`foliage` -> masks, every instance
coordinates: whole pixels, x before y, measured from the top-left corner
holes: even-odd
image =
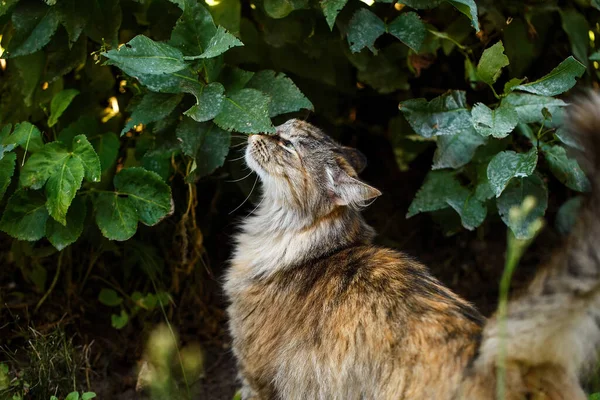
[[[253,187],[243,176],[237,150],[247,134],[274,133],[276,125],[292,117],[306,118],[312,111],[314,120],[346,144],[355,140],[388,144],[401,171],[411,170],[423,181],[420,190],[406,194],[413,197],[407,216],[428,212],[449,234],[502,220],[519,241],[529,239],[528,223],[560,209],[555,222],[560,233],[568,233],[578,206],[577,195],[590,187],[573,155],[579,146],[563,127],[563,117],[573,86],[598,86],[600,53],[596,42],[600,5],[596,0],[501,0],[377,0],[374,4],[352,0],[98,0],[90,3],[73,0],[9,0],[0,2],[0,226],[6,247],[37,299],[37,309],[62,284],[69,300],[88,292],[101,312],[108,313],[105,321],[123,332],[178,301],[184,283],[216,254],[221,224],[213,223],[240,204]],[[536,198],[527,220],[510,220],[510,210],[529,196]],[[223,178],[232,178],[236,185],[225,186]],[[392,171],[376,170],[374,174],[394,175]]]

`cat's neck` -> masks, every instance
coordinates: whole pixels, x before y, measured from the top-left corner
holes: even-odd
[[[319,258],[353,245],[370,243],[374,235],[374,230],[368,226],[358,211],[347,207],[339,207],[318,218],[302,215],[268,203],[260,206],[253,215],[245,219],[241,227],[241,232],[236,235],[236,246],[232,263],[232,273],[244,274],[246,279],[252,278],[266,277],[275,272]]]

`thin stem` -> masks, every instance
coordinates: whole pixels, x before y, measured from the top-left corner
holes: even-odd
[[[57,264],[57,268],[52,282],[49,288],[44,295],[37,304],[34,310],[36,313],[49,296],[53,290],[56,284],[61,271],[62,259],[64,253],[62,250],[59,254],[59,256]]]

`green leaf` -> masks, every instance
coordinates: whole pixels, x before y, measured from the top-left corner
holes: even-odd
[[[467,129],[459,133],[452,135],[446,135],[437,137],[437,148],[433,158],[433,164],[432,169],[451,168],[458,168],[468,163],[473,157],[477,148],[486,143],[486,138],[478,134],[471,126],[471,129]]]
[[[545,121],[541,110],[546,107],[551,114],[556,115],[560,113],[562,108],[568,105],[562,100],[550,97],[519,93],[510,93],[509,95],[502,99],[502,104],[509,104],[513,106],[519,117],[519,122],[524,123],[533,123]]]
[[[107,133],[96,135],[91,141],[100,161],[101,167],[101,171],[104,172],[114,165],[117,159],[120,146],[120,142],[118,136],[112,132],[107,132]]]
[[[49,177],[46,186],[47,203],[46,203],[49,214],[57,221],[66,226],[66,218],[67,212],[77,192],[81,186],[84,175],[84,167],[82,162],[79,158],[69,156],[64,158],[57,168],[56,172]]]
[[[75,96],[79,95],[79,91],[75,89],[67,89],[61,91],[54,96],[51,103],[50,110],[51,110],[49,119],[48,120],[48,126],[51,127],[55,125],[58,121],[58,119],[64,112],[70,104]]]
[[[462,189],[461,185],[456,179],[452,171],[430,171],[425,178],[424,182],[409,207],[406,217],[409,218],[419,213],[435,211],[449,207],[446,199]]]
[[[7,153],[0,161],[0,200],[2,200],[11,181],[11,179],[14,173],[16,160],[16,153]]]
[[[600,10],[600,0],[591,0],[591,6],[599,10]],[[590,396],[592,397],[594,396],[598,396],[600,399],[600,393],[595,393]],[[591,398],[589,399],[592,400]]]
[[[241,4],[240,0],[222,0],[215,4],[211,5],[209,10],[213,17],[215,24],[222,26],[231,32],[238,33],[240,32],[241,13]]]
[[[403,13],[391,22],[388,25],[388,32],[397,38],[416,52],[419,52],[427,34],[427,30],[425,25],[419,17],[417,13],[413,12],[406,13]]]
[[[558,232],[564,236],[567,236],[571,231],[577,220],[579,214],[579,210],[584,200],[582,196],[576,196],[566,201],[560,208],[557,214],[555,222],[556,228]]]
[[[368,47],[373,53],[378,53],[374,46],[376,39],[386,32],[386,27],[383,21],[369,10],[364,8],[362,8],[355,12],[349,23],[347,37],[348,43],[352,52],[355,53],[361,51],[364,47]]]
[[[146,225],[152,226],[156,224],[173,212],[173,207],[170,187],[161,179],[159,175],[141,168],[124,168],[114,179],[114,186],[119,195],[126,195],[128,199],[135,208],[140,221]]]
[[[465,91],[451,91],[428,102],[424,99],[411,99],[400,103],[399,108],[404,115],[415,132],[420,135],[427,138],[434,136],[449,135],[454,135],[466,131],[473,131],[473,126],[470,112],[467,108]]]
[[[98,43],[102,44],[106,42],[114,48],[118,46],[118,35],[122,20],[122,10],[120,4],[120,0],[104,0],[100,1],[86,2],[86,6],[91,9],[91,18],[85,29],[86,34],[93,40]]]
[[[44,237],[46,222],[49,216],[46,206],[46,199],[40,191],[35,191],[24,189],[19,189],[10,197],[0,221],[0,229],[11,236],[20,240],[36,241]]]
[[[561,127],[556,130],[555,134],[558,139],[563,143],[568,146],[572,148],[580,150],[585,150],[582,146],[569,130],[563,127]]]
[[[229,131],[233,130],[244,133],[274,133],[275,129],[273,126],[269,117],[269,105],[271,100],[269,96],[255,89],[243,89],[228,96],[225,101],[221,112],[214,118],[214,122],[221,128]]]
[[[600,61],[600,49],[589,56],[589,60],[594,61]]]
[[[476,103],[472,109],[471,113],[474,127],[477,132],[484,136],[492,136],[496,138],[503,138],[509,135],[514,129],[518,122],[518,115],[515,109],[508,103],[503,103],[496,109],[492,110],[482,103]]]
[[[23,96],[25,105],[30,106],[32,105],[33,95],[39,84],[46,62],[46,56],[42,50],[28,55],[15,58],[14,63],[17,68],[22,81],[20,86]]]
[[[467,16],[471,21],[471,23],[477,33],[480,31],[478,19],[478,12],[476,4],[474,0],[445,0],[449,3],[455,7],[459,11],[463,14]]]
[[[508,58],[504,53],[504,47],[502,41],[500,41],[495,44],[484,51],[477,66],[477,73],[479,78],[484,82],[491,86],[496,82],[502,71],[503,68],[510,64]]]
[[[162,74],[174,73],[186,68],[181,51],[164,43],[156,42],[143,35],[138,35],[118,49],[111,50],[102,54],[109,59],[108,64],[117,66],[125,70],[130,70],[138,73],[155,75]]]
[[[519,78],[513,78],[507,82],[504,86],[504,94],[508,94],[513,91],[515,87],[519,86],[525,79]]]
[[[102,288],[98,296],[98,300],[103,304],[111,307],[120,305],[123,301],[123,299],[115,290],[107,288]]]
[[[500,196],[513,177],[519,178],[529,176],[534,172],[538,159],[538,155],[537,148],[533,147],[528,153],[517,153],[513,151],[504,151],[497,154],[490,162],[487,169],[487,176],[490,186],[496,197]]]
[[[64,226],[53,219],[47,221],[45,234],[48,239],[55,248],[60,251],[77,240],[82,233],[87,210],[86,204],[83,198],[80,196],[74,199],[66,215],[66,224]]]
[[[543,216],[547,207],[548,194],[546,186],[540,177],[536,175],[532,175],[528,177],[512,180],[500,197],[496,201],[500,216],[503,221],[511,230],[517,239],[527,239],[532,236],[528,228],[534,221]],[[519,221],[511,221],[509,217],[511,207],[520,207],[527,196],[534,196],[536,203],[531,212],[524,218]]]
[[[293,11],[299,9],[304,9],[309,8],[309,0],[264,0],[263,5],[266,13],[271,17],[277,19],[283,18],[290,14]]]
[[[64,27],[68,34],[70,42],[73,43],[77,41],[92,14],[88,4],[79,0],[62,0],[56,5],[59,21]]]
[[[121,137],[137,124],[146,124],[164,119],[167,116],[174,110],[181,101],[183,97],[183,94],[168,94],[149,92],[148,91],[134,109],[130,119],[121,131]]]
[[[21,122],[15,126],[13,133],[4,140],[2,144],[6,145],[13,144],[21,146],[25,150],[25,154],[29,151],[34,152],[40,151],[44,145],[40,130],[34,125],[28,122]]]
[[[461,219],[461,223],[463,227],[469,230],[473,230],[482,224],[487,214],[487,207],[472,194],[466,189],[461,187],[462,190],[454,191],[451,195],[446,198],[446,202],[458,213]]]
[[[43,187],[46,182],[66,161],[71,156],[65,146],[59,142],[52,142],[43,146],[42,150],[32,155],[27,161],[21,171],[20,178],[21,185],[25,187],[30,187],[34,189],[39,189]]]
[[[126,326],[129,320],[129,317],[126,311],[122,309],[120,315],[112,314],[111,317],[111,323],[113,328],[117,329],[121,329]]]
[[[551,146],[546,144],[542,144],[541,147],[543,153],[549,165],[551,171],[558,180],[566,186],[576,191],[583,192],[589,191],[591,187],[589,181],[576,160],[568,157],[565,148],[558,146]]]
[[[348,0],[322,0],[320,3],[325,17],[330,30],[334,30],[333,29],[338,13],[343,9],[346,4]]]
[[[48,7],[36,2],[30,2],[26,3],[22,2],[15,10],[12,14],[11,18],[15,33],[6,52],[13,58],[34,53],[44,47],[51,39],[58,27],[59,21],[58,16],[54,7]]]
[[[428,212],[445,209],[449,207],[453,208],[460,216],[462,225],[467,229],[471,230],[478,226],[484,221],[487,211],[483,203],[476,198],[469,190],[460,185],[453,172],[449,171],[431,171],[427,175],[423,184],[409,207],[407,219],[421,212]]]
[[[19,0],[5,0],[1,2],[0,3],[0,16],[2,16],[8,12],[13,6],[19,2]],[[4,366],[0,363],[0,367]]]
[[[79,393],[77,392],[71,392],[66,396],[65,400],[79,400]]]
[[[274,117],[278,115],[297,111],[304,109],[314,110],[312,103],[305,97],[292,80],[282,73],[277,74],[274,70],[263,70],[256,73],[248,83],[247,87],[259,90],[264,93],[268,94],[271,98],[269,106],[269,116]]]
[[[202,122],[210,120],[217,116],[221,111],[223,107],[223,103],[225,99],[224,93],[225,89],[221,83],[214,82],[203,87],[197,98],[197,103],[185,112],[184,114],[199,122]]]
[[[177,137],[181,143],[181,148],[184,154],[194,158],[194,164],[192,173],[194,177],[198,178],[210,174],[217,168],[223,165],[225,158],[229,151],[231,137],[230,133],[221,129],[212,123],[199,123],[187,118],[182,120],[177,129]]]
[[[578,60],[586,66],[588,65],[588,61],[589,35],[590,27],[586,17],[573,8],[568,8],[565,10],[560,10],[560,14],[562,23],[562,27],[568,37],[571,44],[571,50],[576,59]]]
[[[178,48],[186,56],[196,56],[203,53],[208,47],[210,40],[215,36],[217,29],[214,23],[211,15],[207,8],[199,2],[188,2],[181,16],[177,22],[171,34],[171,38],[169,44]]]
[[[568,90],[576,84],[576,79],[582,76],[586,69],[584,65],[571,56],[562,62],[548,74],[536,81],[527,84],[516,86],[514,90],[520,90],[543,96],[555,96]]]
[[[93,392],[84,392],[82,395],[81,400],[89,400],[96,397],[96,394]]]
[[[207,46],[205,51],[201,55],[189,56],[185,57],[185,59],[190,60],[201,58],[213,58],[218,56],[224,53],[232,47],[243,46],[243,43],[237,38],[233,35],[227,32],[223,27],[219,26],[215,34],[211,39]]]
[[[96,217],[96,222],[102,233],[105,237],[111,240],[123,241],[132,237],[135,233],[137,229],[138,217],[135,207],[128,197],[121,197],[116,193],[99,193],[95,201]]]
[[[79,135],[74,138],[72,143],[73,155],[79,159],[84,167],[85,178],[91,182],[96,182],[100,181],[101,169],[101,165],[99,157],[85,135]]]

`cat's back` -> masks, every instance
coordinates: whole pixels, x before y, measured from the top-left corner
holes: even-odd
[[[249,278],[243,285],[236,285],[230,309],[232,335],[235,339],[234,347],[246,376],[255,378],[254,387],[263,387],[269,397],[276,393],[282,398],[398,398],[422,395],[436,395],[455,386],[461,370],[475,350],[483,321],[478,312],[435,280],[422,265],[398,252],[369,245],[350,247],[321,258],[280,270],[269,276]],[[243,271],[245,266],[233,264],[232,271]],[[445,376],[448,384],[440,387],[440,376]]]

